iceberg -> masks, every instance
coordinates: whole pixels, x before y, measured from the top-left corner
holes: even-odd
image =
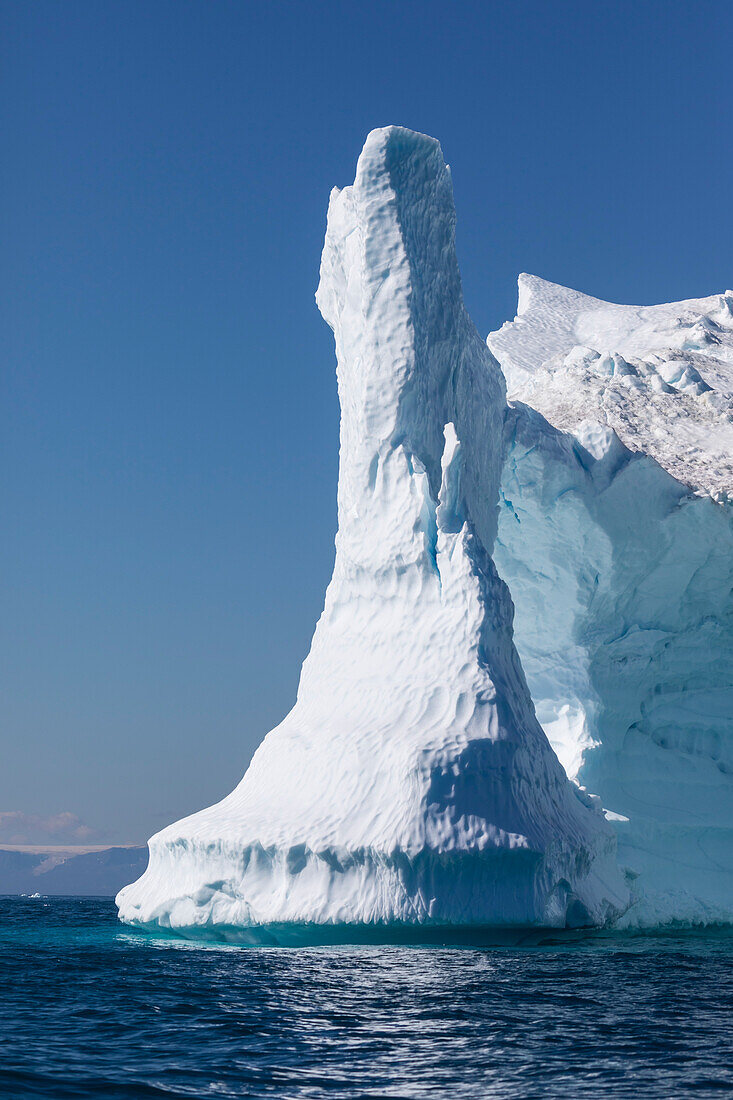
[[[506,419],[507,449],[500,490],[501,506],[494,560],[515,604],[514,636],[539,718],[568,775],[600,797],[618,838],[618,860],[632,883],[633,904],[617,923],[622,926],[733,921],[733,292],[651,308],[616,305],[522,274],[517,317],[487,339],[506,376],[510,401]]]
[[[512,638],[512,598],[491,557],[497,540],[500,492],[506,492],[507,408],[503,373],[464,309],[454,243],[455,216],[450,175],[437,141],[395,126],[372,131],[359,158],[354,185],[332,193],[316,303],[335,335],[341,418],[335,568],[290,715],[264,738],[239,786],[224,801],[170,826],[150,839],[148,871],[116,897],[121,919],[131,924],[279,942],[297,928],[338,930],[347,937],[362,929],[589,925],[609,922],[627,910],[629,885],[616,860],[616,834],[596,798],[569,779],[537,718]]]
[[[465,311],[455,250],[451,176],[435,139],[392,126],[368,135],[352,186],[332,192],[316,302],[335,336],[341,419],[336,562],[291,713],[262,742],[238,787],[223,801],[166,828],[151,839],[146,873],[117,896],[120,918],[130,924],[258,942],[313,942],[313,938],[425,938],[431,931],[599,925],[632,926],[733,922],[733,291],[678,303],[643,307],[615,305],[529,275],[520,275],[518,316],[482,341]]]

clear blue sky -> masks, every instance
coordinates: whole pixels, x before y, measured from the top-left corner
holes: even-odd
[[[482,334],[515,314],[517,273],[523,269],[612,300],[648,303],[713,293],[733,284],[733,61],[733,7],[721,3],[479,2],[302,2],[206,0],[17,0],[1,4],[2,288],[2,747],[0,811],[18,811],[13,835],[66,841],[74,830],[43,819],[63,811],[87,823],[86,840],[141,841],[168,821],[220,798],[238,781],[258,740],[289,710],[333,561],[338,419],[332,340],[313,303],[329,189],[350,182],[364,137],[375,126],[395,122],[438,136],[454,172],[459,248],[467,304]]]

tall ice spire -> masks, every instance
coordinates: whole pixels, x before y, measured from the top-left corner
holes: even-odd
[[[117,897],[122,920],[189,930],[220,927],[279,937],[302,925],[356,926],[570,924],[600,922],[624,908],[628,893],[615,864],[612,835],[599,809],[567,780],[538,723],[512,640],[512,604],[491,560],[503,453],[504,383],[499,368],[465,312],[454,244],[455,217],[450,176],[437,141],[395,126],[371,132],[360,156],[354,185],[332,193],[317,302],[335,335],[341,416],[336,563],[292,712],[263,740],[238,788],[222,802],[169,827],[150,840],[150,869]]]

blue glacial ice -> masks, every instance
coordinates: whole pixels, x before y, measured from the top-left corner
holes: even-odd
[[[515,638],[539,718],[568,774],[599,796],[618,836],[618,860],[631,880],[633,903],[621,925],[730,921],[733,917],[733,506],[733,294],[645,308],[612,305],[529,276],[521,276],[519,315],[488,339],[503,368],[513,400],[507,412],[507,451],[502,478],[499,532],[494,557],[515,603]]]

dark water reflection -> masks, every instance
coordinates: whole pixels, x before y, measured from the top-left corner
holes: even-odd
[[[727,932],[654,936],[550,935],[530,945],[467,949],[360,946],[287,949],[210,946],[138,935],[118,925],[112,902],[105,899],[0,899],[0,1093],[14,1097],[96,1097],[459,1098],[634,1098],[721,1097],[733,1094],[733,937]]]

